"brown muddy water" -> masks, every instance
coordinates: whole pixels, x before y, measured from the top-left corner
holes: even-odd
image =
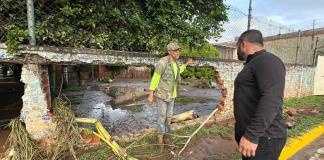
[[[90,84],[85,91],[77,92],[68,92],[64,94],[70,99],[72,108],[78,117],[86,117],[95,118],[101,121],[106,129],[113,135],[120,135],[130,133],[134,133],[147,128],[155,128],[157,119],[157,107],[156,102],[148,106],[146,102],[147,90],[149,86],[149,81],[120,81],[109,84]],[[180,95],[177,99],[174,108],[174,114],[176,114],[191,110],[195,110],[198,116],[202,116],[210,114],[215,108],[220,95],[219,89],[199,89],[187,85],[185,86],[180,86]]]

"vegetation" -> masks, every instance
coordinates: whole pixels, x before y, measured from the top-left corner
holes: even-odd
[[[83,91],[87,88],[86,87],[85,85],[75,85],[71,84],[66,87],[68,88],[64,88],[64,91],[78,92]]]
[[[59,127],[55,127],[56,137],[47,137],[46,140],[44,139],[39,143],[30,138],[30,136],[27,131],[21,120],[18,118],[12,120],[9,125],[11,129],[11,131],[8,139],[9,143],[9,149],[7,150],[7,154],[10,158],[8,159],[23,160],[46,159],[56,160],[63,159],[71,159],[75,155],[70,151],[76,152],[85,147],[87,145],[83,142],[76,125],[74,113],[68,108],[66,103],[61,99],[55,99],[53,103],[53,115],[51,120],[55,122]]]
[[[187,46],[194,48],[201,48],[206,47],[207,39],[218,37],[223,30],[221,27],[224,21],[227,21],[226,8],[222,0],[187,1],[139,0],[130,1],[104,0],[81,0],[77,1],[67,0],[34,0],[35,10],[36,32],[37,44],[42,45],[47,45],[94,48],[135,51],[158,51],[163,52],[167,43],[171,41],[178,41]],[[9,47],[16,48],[19,44],[28,42],[26,31],[27,29],[27,19],[25,13],[27,13],[25,1],[4,0],[0,5],[0,17],[5,17],[6,21],[0,22],[3,27],[3,32],[8,34],[5,36],[1,36],[0,41],[5,41]]]
[[[296,137],[301,135],[311,129],[324,122],[324,113],[320,113],[319,115],[300,115],[296,117],[297,119],[296,125],[297,124],[294,128],[288,130],[288,137]]]
[[[297,115],[297,126],[293,128],[288,130],[288,135],[290,138],[298,136],[304,133],[308,130],[323,122],[324,114],[322,113],[316,115]],[[140,148],[134,148],[127,151],[131,154],[135,156],[140,153],[145,154],[147,157],[161,155],[165,154],[157,147],[154,147],[150,144],[155,144],[155,140],[156,136],[155,134],[149,134],[135,144]],[[323,107],[324,97],[322,96],[307,96],[309,97],[289,99],[284,102],[285,106],[294,107],[300,109],[307,107],[315,108],[322,111]],[[203,137],[208,135],[223,134],[229,133],[233,129],[228,127],[213,125],[208,127],[203,127],[198,133],[195,137]],[[86,159],[90,157],[96,157],[96,159],[106,159],[111,156],[110,152],[108,148],[104,147],[104,148],[97,150],[93,152],[88,152],[82,155],[80,155],[80,159]],[[195,125],[197,126],[189,127],[173,131],[172,133],[178,135],[190,135],[199,126]],[[173,137],[172,140],[176,142],[176,146],[180,146],[185,142],[186,138],[177,138]],[[225,158],[228,160],[237,160],[241,159],[240,153],[236,153]],[[123,143],[119,143],[123,146],[127,146],[133,142],[125,142]],[[145,159],[145,157],[142,158]]]
[[[297,108],[307,106],[317,106],[319,105],[324,106],[324,97],[322,96],[306,96],[308,97],[299,98],[295,98],[284,101],[284,107],[292,107]]]
[[[152,157],[156,157],[161,155],[166,154],[170,154],[168,150],[167,152],[169,153],[166,153],[166,150],[162,151],[159,147],[160,146],[153,146],[156,142],[156,134],[154,133],[150,133],[138,141],[138,142],[128,149],[128,153],[133,156],[137,157],[141,157],[141,159],[147,159]],[[221,135],[229,133],[230,129],[231,128],[215,125],[214,125],[207,127],[203,127],[197,135],[197,136],[201,137],[206,136],[211,134],[215,134]],[[94,157],[99,160],[102,159],[106,159],[110,157],[112,153],[111,152],[107,147],[91,152],[88,152],[82,155],[79,156],[80,160],[92,158]],[[195,125],[195,126],[183,128],[184,129],[179,129],[172,132],[172,134],[180,135],[185,136],[191,135],[199,126],[200,125]],[[180,138],[172,136],[171,137],[171,141],[175,142],[174,143],[175,150],[183,145],[183,143],[188,139],[184,138]],[[129,145],[134,142],[124,142],[119,144],[122,146],[129,146]]]
[[[106,70],[107,70],[112,72],[112,77],[113,79],[123,71],[128,69],[128,66],[106,66]]]
[[[174,106],[180,106],[189,104],[194,103],[198,103],[202,104],[207,103],[214,102],[218,101],[214,98],[202,97],[198,97],[182,96],[180,94],[180,96],[176,98],[175,103],[177,104]]]
[[[81,83],[81,79],[82,81],[81,76],[81,72],[94,72],[95,68],[93,65],[76,65],[72,67],[74,68],[72,69],[76,72],[77,72],[78,80],[78,84],[80,87],[78,88],[82,88]]]
[[[295,98],[288,100],[287,99],[284,103],[285,108],[290,107],[290,108],[303,109],[307,109],[316,110],[320,112],[317,114],[311,114],[309,115],[300,113],[294,117],[291,117],[287,115],[287,113],[284,114],[285,118],[289,121],[295,121],[296,125],[296,126],[288,130],[288,136],[291,137],[295,137],[300,135],[306,132],[310,129],[315,127],[319,124],[324,122],[324,112],[323,114],[324,106],[324,96],[306,96],[308,97],[299,98]]]
[[[185,71],[181,74],[182,78],[186,79],[187,78],[205,79],[214,79],[215,75],[215,73],[213,69],[213,67],[189,67],[191,66],[187,67]]]
[[[217,51],[216,47],[215,47],[211,44],[204,44],[202,47],[198,48],[192,48],[192,47],[185,44],[180,44],[181,48],[181,54],[182,56],[197,57],[201,57],[201,56],[209,58],[218,58],[220,56],[218,51]]]

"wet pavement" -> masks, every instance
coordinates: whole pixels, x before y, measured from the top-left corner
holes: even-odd
[[[72,109],[78,117],[88,117],[95,118],[101,121],[106,129],[113,135],[122,135],[128,133],[134,133],[147,128],[155,128],[157,119],[157,106],[154,102],[151,106],[146,104],[146,99],[147,89],[149,85],[149,81],[119,81],[111,84],[96,84],[86,88],[87,90],[80,92],[71,92],[65,93],[72,103]],[[195,110],[199,117],[210,114],[215,108],[220,95],[219,90],[215,89],[200,89],[189,86],[181,86],[180,95],[175,104],[174,110],[174,114],[176,114],[191,110]],[[126,101],[126,103],[119,103],[118,98]],[[119,105],[111,103],[113,101],[118,101]],[[113,93],[109,92],[113,89]]]
[[[288,159],[291,160],[324,160],[324,134],[322,134],[322,135],[306,146],[295,154],[295,155]]]

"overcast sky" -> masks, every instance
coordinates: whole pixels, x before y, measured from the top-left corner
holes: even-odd
[[[315,18],[315,28],[324,27],[324,0],[252,0],[252,16],[257,18],[253,18],[251,24],[251,29],[256,29],[260,30],[263,34],[263,36],[268,36],[286,33],[294,32],[300,30],[308,30],[313,28],[313,21]],[[228,12],[229,22],[225,23],[223,27],[225,31],[222,33],[220,38],[209,40],[213,43],[217,42],[219,43],[223,42],[232,41],[243,32],[247,29],[247,16],[248,12],[249,0],[225,0],[225,3],[231,7],[232,7]]]
[[[298,23],[302,21],[317,19],[324,19],[324,0],[252,0],[252,12],[253,16],[260,16],[268,18],[277,21],[282,24],[286,25],[291,24]],[[225,4],[232,5],[246,13],[248,13],[249,0],[225,0]]]

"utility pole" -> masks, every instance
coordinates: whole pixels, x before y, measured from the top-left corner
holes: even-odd
[[[295,64],[299,63],[298,62],[298,56],[300,49],[301,33],[300,29],[299,31],[298,29],[298,34],[297,47],[295,60]]]
[[[249,30],[251,25],[251,21],[252,15],[251,16],[252,12],[251,14],[252,10],[252,0],[249,0],[249,7],[248,20],[248,24],[247,29]]]
[[[315,31],[315,18],[313,21],[312,37],[311,49],[313,49],[313,48],[314,44],[313,46],[314,41]]]
[[[34,7],[34,1],[32,0],[27,0],[27,12],[28,24],[28,28],[29,34],[30,40],[29,38],[30,45],[36,45],[35,30],[35,24]]]

